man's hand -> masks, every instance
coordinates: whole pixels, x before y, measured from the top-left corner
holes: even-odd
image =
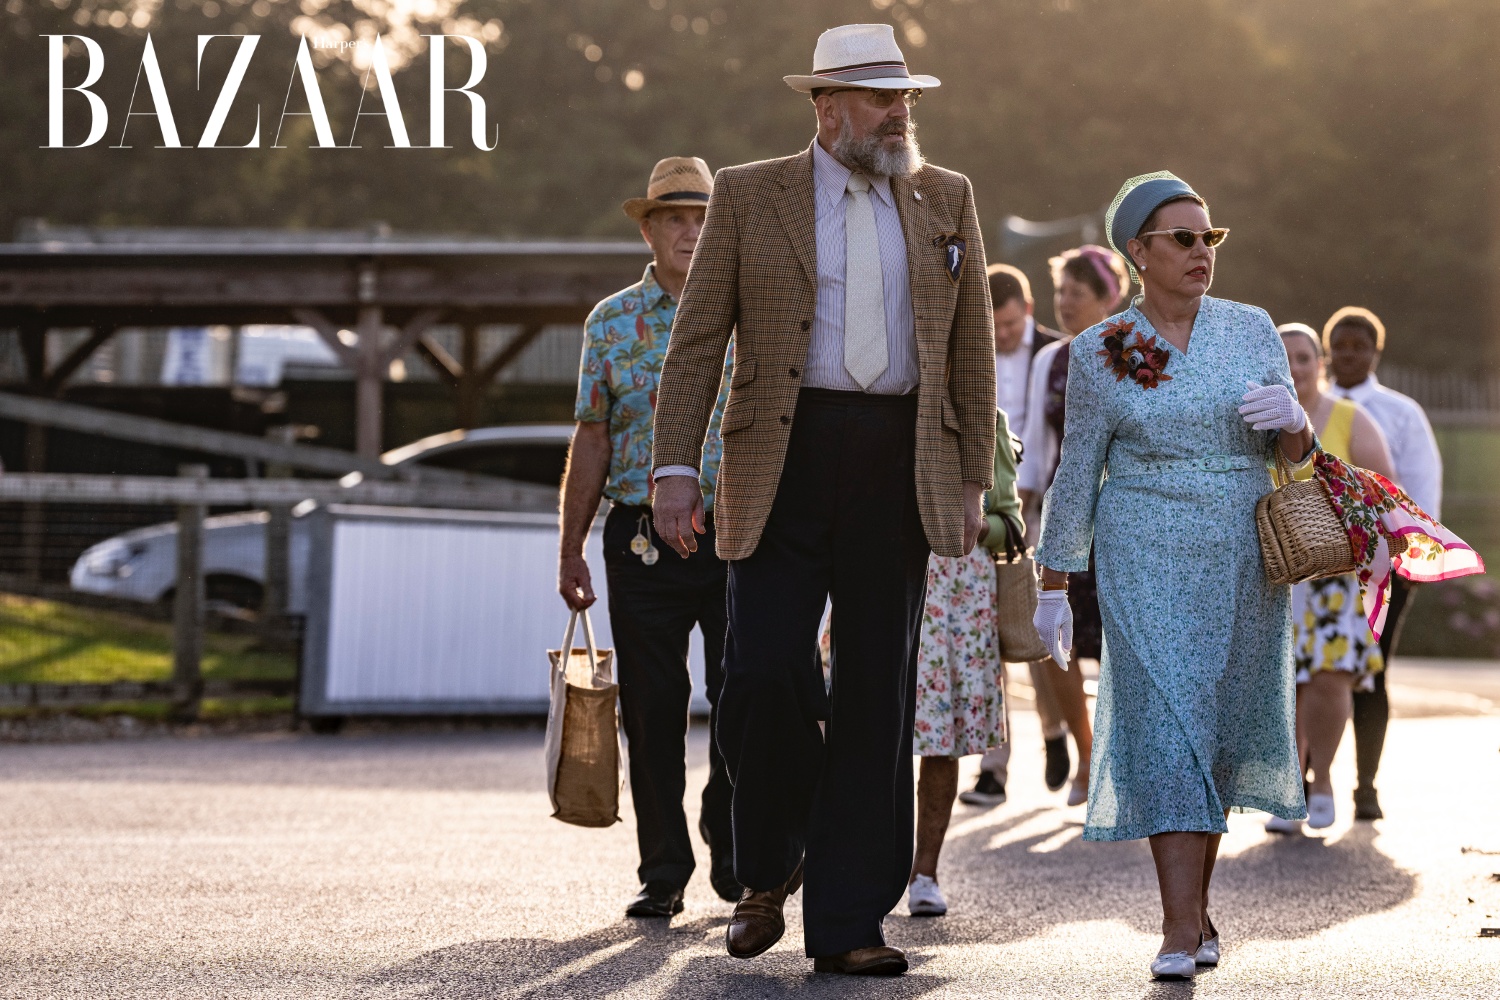
[[[697,550],[696,535],[706,531],[703,500],[699,482],[695,477],[681,475],[664,477],[655,481],[653,508],[654,527],[658,535],[684,559]]]
[[[973,550],[980,537],[981,528],[985,523],[983,507],[983,498],[984,488],[980,483],[965,481],[963,485],[964,507],[964,545],[963,550],[966,555]]]
[[[560,558],[558,591],[572,611],[581,611],[586,609],[598,600],[591,586],[591,574],[585,558],[581,555],[564,555]]]

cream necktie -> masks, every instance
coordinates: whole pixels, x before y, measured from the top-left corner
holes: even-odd
[[[844,364],[849,373],[866,391],[889,367],[882,273],[873,207],[869,193],[870,182],[862,173],[851,173],[847,186],[849,197],[845,206],[846,242],[846,290],[844,324]]]

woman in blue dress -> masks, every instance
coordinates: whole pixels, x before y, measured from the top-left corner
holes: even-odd
[[[1219,935],[1208,913],[1209,884],[1228,809],[1256,809],[1292,820],[1306,816],[1294,734],[1294,681],[1288,587],[1270,585],[1263,570],[1254,518],[1255,502],[1273,487],[1268,467],[1277,446],[1295,466],[1306,458],[1314,441],[1304,412],[1295,400],[1284,344],[1265,310],[1208,296],[1217,247],[1228,230],[1212,229],[1206,203],[1178,178],[1162,173],[1133,178],[1123,187],[1106,219],[1111,243],[1138,272],[1143,291],[1130,308],[1078,336],[1070,346],[1066,423],[1058,471],[1046,496],[1037,562],[1043,567],[1036,626],[1061,664],[1072,638],[1066,574],[1085,571],[1092,542],[1104,635],[1085,840],[1150,839],[1163,904],[1163,944],[1151,967],[1157,978],[1183,978],[1218,960]]]

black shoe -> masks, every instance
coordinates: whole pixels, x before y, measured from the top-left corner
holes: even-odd
[[[663,880],[653,880],[646,883],[626,908],[626,917],[668,917],[680,913],[684,909],[683,890]]]
[[[1359,787],[1354,791],[1355,819],[1370,821],[1383,819],[1384,815],[1379,803],[1375,787]]]
[[[1071,762],[1067,745],[1067,735],[1063,734],[1053,738],[1045,739],[1045,768],[1044,775],[1047,788],[1052,791],[1057,791],[1067,782],[1071,771]]]
[[[959,800],[965,804],[983,806],[992,806],[1003,804],[1007,798],[1005,787],[991,772],[981,770],[974,789],[959,793]]]

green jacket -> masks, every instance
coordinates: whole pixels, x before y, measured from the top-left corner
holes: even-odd
[[[1010,432],[1006,413],[998,410],[993,476],[994,487],[985,494],[985,513],[989,529],[981,545],[993,552],[1004,552],[1007,534],[1005,518],[1011,519],[1019,537],[1021,533],[1021,504],[1016,487],[1016,464],[1020,457],[1021,441]]]

